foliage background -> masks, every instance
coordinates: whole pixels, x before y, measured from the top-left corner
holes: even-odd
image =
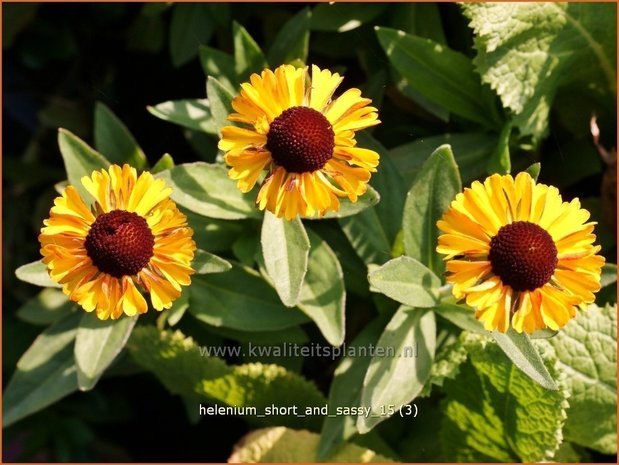
[[[231,53],[233,49],[232,21],[242,24],[262,48],[267,51],[284,23],[306,7],[316,14],[317,6],[298,4],[237,4],[196,6],[153,4],[3,4],[3,384],[9,380],[18,360],[42,328],[17,319],[16,310],[37,292],[35,288],[15,279],[14,268],[39,258],[36,235],[56,193],[52,185],[66,178],[56,139],[58,126],[67,128],[86,141],[93,141],[93,113],[96,102],[103,102],[127,125],[152,164],[169,151],[177,164],[199,160],[213,161],[216,154],[212,137],[162,121],[148,113],[145,106],[185,98],[204,98],[206,78],[197,55],[199,43]],[[576,76],[542,92],[556,95],[548,114],[540,117],[542,128],[521,123],[520,132],[495,134],[479,124],[457,116],[446,120],[445,112],[402,84],[381,47],[373,27],[378,25],[399,29],[438,41],[472,59],[475,55],[473,33],[460,7],[454,4],[342,5],[344,14],[327,17],[356,19],[358,23],[341,24],[315,23],[309,39],[309,63],[345,72],[344,87],[359,86],[376,101],[383,122],[372,134],[389,150],[417,141],[415,146],[390,152],[402,175],[408,180],[423,161],[443,140],[429,138],[463,131],[474,135],[466,139],[449,139],[460,162],[464,185],[490,171],[505,169],[506,160],[496,143],[507,140],[513,173],[541,160],[540,181],[558,186],[566,200],[578,195],[600,223],[598,234],[605,257],[617,256],[609,195],[602,183],[617,167],[606,168],[591,141],[588,126],[592,111],[597,113],[604,146],[616,144],[616,108],[613,99],[580,86],[578,79],[597,69],[585,66],[577,74],[571,67],[557,69],[560,76]],[[141,372],[129,363],[119,365],[117,372],[101,381],[95,390],[74,395],[7,428],[3,436],[5,460],[76,461],[226,461],[235,442],[251,428],[240,418],[213,415],[193,424],[180,398],[172,395],[150,374]],[[407,460],[432,460],[410,447],[412,432],[396,418],[381,425],[381,436]],[[347,305],[347,342],[374,317],[376,310],[366,297],[349,291]],[[336,364],[329,360],[309,359],[295,368],[327,395]],[[418,422],[430,428],[437,422],[438,399],[433,399]],[[598,461],[617,460],[589,450],[581,455]],[[235,258],[231,249],[224,246],[220,254]],[[581,44],[567,42],[568,49],[578,51]],[[311,336],[320,339],[314,327],[309,329]]]

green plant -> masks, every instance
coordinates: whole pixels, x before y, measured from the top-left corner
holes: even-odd
[[[135,46],[150,48],[154,43],[140,39],[139,30],[157,35],[169,23],[169,53],[174,67],[199,60],[206,76],[206,96],[186,96],[147,107],[152,115],[182,127],[196,155],[176,157],[161,141],[157,158],[143,150],[125,124],[102,102],[94,106],[94,148],[67,128],[57,133],[68,184],[80,186],[80,178],[116,162],[149,171],[173,188],[172,198],[187,216],[198,248],[191,285],[167,311],[101,323],[65,297],[39,260],[17,268],[18,279],[45,288],[16,310],[19,320],[46,327],[20,358],[5,390],[3,421],[7,427],[79,390],[88,391],[120,373],[149,372],[186,404],[189,418],[198,419],[202,406],[255,407],[257,412],[239,416],[252,431],[234,454],[242,460],[477,461],[586,461],[594,454],[616,454],[616,265],[608,262],[602,270],[602,289],[595,300],[562,330],[526,333],[485,331],[468,306],[455,301],[445,280],[445,263],[436,248],[439,231],[435,225],[464,186],[489,174],[527,171],[533,177],[588,198],[582,200],[599,224],[597,232],[607,263],[616,251],[616,238],[603,222],[599,182],[602,167],[589,136],[589,120],[593,112],[613,128],[616,96],[616,6],[612,4],[479,4],[442,9],[433,4],[323,4],[283,9],[280,17],[250,21],[243,13],[223,4],[143,5],[127,35]],[[255,208],[255,193],[242,194],[231,179],[216,144],[240,85],[254,72],[285,63],[301,66],[320,59],[349,78],[374,100],[383,124],[358,136],[358,145],[380,153],[380,164],[365,195],[321,219],[283,220]],[[286,347],[322,348],[324,355],[299,356],[285,351]],[[264,25],[259,41],[241,24]],[[280,415],[264,414],[270,406],[294,409]],[[599,183],[580,194],[579,186]],[[373,355],[358,355],[372,345]],[[413,347],[413,356],[398,356]],[[442,28],[446,19],[455,27]]]

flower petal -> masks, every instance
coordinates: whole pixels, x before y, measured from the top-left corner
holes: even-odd
[[[257,133],[253,130],[241,128],[233,126],[226,126],[221,129],[222,137],[218,144],[218,148],[225,151],[239,152],[251,147],[263,147],[266,143],[266,135]]]
[[[271,153],[266,150],[246,150],[239,153],[229,153],[224,156],[225,162],[232,167],[229,171],[228,174],[231,179],[237,180],[237,186],[241,192],[246,193],[253,189],[259,177],[268,164],[272,161]]]
[[[348,115],[353,112],[370,104],[372,100],[361,97],[361,91],[355,88],[351,88],[346,91],[329,105],[326,109],[324,113],[331,124],[335,124]]]
[[[328,103],[336,89],[342,81],[344,79],[337,73],[332,73],[327,70],[320,70],[316,65],[312,65],[312,73],[309,106],[317,111],[322,112]]]

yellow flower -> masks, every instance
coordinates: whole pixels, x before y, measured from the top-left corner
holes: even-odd
[[[169,198],[171,191],[162,180],[155,180],[150,173],[144,172],[138,177],[135,169],[127,165],[112,165],[108,170],[94,171],[90,177],[84,176],[80,181],[95,201],[90,209],[74,187],[70,185],[56,198],[39,236],[43,261],[47,266],[50,277],[56,282],[62,284],[64,293],[88,312],[95,310],[99,319],[117,319],[124,313],[130,316],[147,312],[147,304],[138,287],[149,292],[153,307],[158,310],[168,309],[181,292],[181,286],[190,285],[190,275],[194,272],[190,265],[196,247],[192,238],[193,230],[186,225],[186,218]]]
[[[340,197],[346,196],[353,202],[367,190],[367,184],[379,161],[379,155],[372,150],[356,147],[355,131],[379,124],[376,108],[368,106],[372,100],[361,97],[361,92],[355,88],[349,89],[336,99],[330,99],[343,78],[338,74],[312,66],[312,76],[310,81],[307,68],[296,69],[289,65],[282,65],[273,72],[266,68],[260,75],[254,74],[250,77],[250,83],[242,83],[240,96],[233,99],[232,104],[235,111],[227,118],[246,127],[228,126],[223,128],[219,148],[226,152],[225,161],[230,166],[229,177],[237,181],[237,186],[243,193],[251,190],[264,170],[268,168],[269,173],[262,183],[257,199],[258,208],[269,210],[277,216],[291,219],[297,216],[323,216],[327,210],[338,211]]]
[[[458,299],[465,299],[467,304],[476,309],[476,316],[484,325],[485,329],[506,332],[510,325],[518,332],[530,333],[547,327],[557,331],[576,315],[576,305],[594,302],[594,293],[600,289],[600,273],[605,259],[597,254],[601,247],[592,245],[596,238],[593,232],[595,223],[588,221],[590,213],[581,208],[579,199],[564,203],[556,187],[536,183],[527,172],[521,172],[516,177],[495,175],[488,177],[483,184],[478,181],[458,195],[437,225],[445,233],[439,237],[437,251],[446,255],[448,276],[447,281],[453,284],[453,294]]]

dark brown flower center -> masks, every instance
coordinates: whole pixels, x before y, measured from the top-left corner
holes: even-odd
[[[284,167],[287,171],[296,173],[311,172],[321,169],[332,157],[334,146],[334,132],[331,125],[324,115],[310,107],[292,107],[286,110],[271,123],[267,138],[266,146],[277,164]]]
[[[547,283],[553,275],[557,262],[557,249],[552,238],[548,232],[539,226],[529,222],[519,221],[504,226],[499,230],[496,236],[491,239],[490,246],[489,259],[491,263],[493,272],[500,277],[503,282],[517,291],[531,291],[540,287]]]
[[[118,278],[129,275],[135,275],[146,266],[153,255],[154,237],[145,219],[135,213],[122,210],[115,210],[97,217],[90,229],[85,241],[85,248],[94,265],[102,272]]]

